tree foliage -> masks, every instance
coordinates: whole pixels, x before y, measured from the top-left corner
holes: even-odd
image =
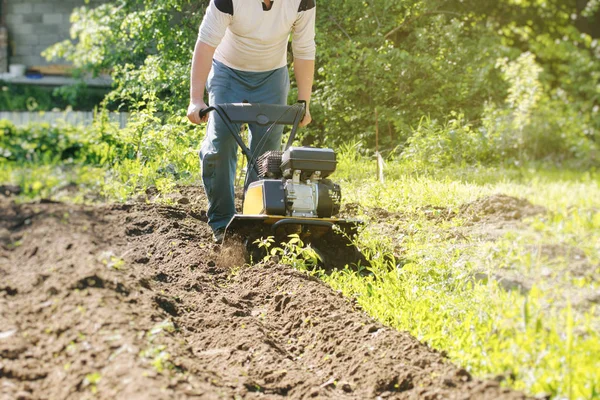
[[[63,58],[73,63],[79,70],[96,74],[106,70],[111,73],[115,83],[114,89],[108,97],[109,101],[129,107],[140,104],[146,94],[151,93],[161,100],[157,106],[160,111],[172,113],[182,112],[188,97],[190,60],[198,29],[207,1],[171,0],[152,1],[142,0],[116,0],[95,7],[87,6],[76,8],[71,17],[71,39],[57,44],[46,50],[45,54],[47,58]]]
[[[600,140],[600,47],[597,40],[579,30],[581,23],[598,17],[598,1],[534,0],[477,1],[473,0],[401,0],[392,2],[346,1],[318,2],[317,38],[318,56],[312,110],[314,122],[305,132],[305,143],[325,143],[334,146],[350,140],[359,141],[366,150],[374,148],[376,124],[379,128],[381,147],[388,150],[404,148],[423,125],[423,118],[438,126],[446,126],[460,114],[463,121],[483,134],[482,140],[491,140],[492,133],[506,141],[519,137],[512,147],[522,148],[527,142],[522,136],[525,131],[547,133],[530,136],[553,138],[552,143],[564,143],[565,148],[550,147],[542,151],[520,152],[521,157],[549,157],[582,154],[573,143],[583,147],[594,162],[594,148]],[[146,107],[148,97],[159,101],[151,106],[165,114],[182,115],[187,105],[191,54],[207,1],[169,0],[116,0],[107,4],[81,7],[72,16],[72,40],[54,46],[45,53],[49,57],[64,57],[86,72],[111,71],[116,86],[107,101],[134,107]],[[534,79],[533,98],[523,91],[533,87],[523,84]],[[524,57],[531,68],[522,69]],[[561,116],[553,115],[550,110],[560,110]],[[509,119],[510,123],[489,123]],[[516,100],[526,112],[515,107]],[[566,135],[570,140],[555,139]],[[476,158],[485,161],[484,153]]]

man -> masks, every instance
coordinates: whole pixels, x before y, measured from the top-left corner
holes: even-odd
[[[203,100],[205,85],[208,92],[209,104],[217,104],[247,101],[253,103],[286,104],[289,88],[289,77],[287,67],[287,46],[291,32],[295,75],[298,88],[298,100],[306,101],[306,113],[299,126],[305,126],[311,122],[309,107],[314,73],[315,45],[315,0],[222,0],[211,0],[201,25],[192,60],[190,98],[187,116],[192,123],[197,124],[208,121],[206,133],[200,152],[203,182],[209,202],[208,217],[216,242],[222,241],[225,228],[235,213],[234,198],[234,182],[237,159],[237,145],[224,123],[215,112],[208,117],[201,118],[198,113],[208,105]],[[252,154],[256,156],[270,150],[278,150],[281,146],[283,126],[278,125],[272,128],[265,139],[267,128],[254,124],[249,124],[250,136],[249,146]]]

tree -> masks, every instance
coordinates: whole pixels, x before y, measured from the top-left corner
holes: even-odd
[[[318,56],[313,106],[314,122],[305,134],[305,142],[326,142],[332,146],[348,140],[358,140],[370,148],[374,140],[374,108],[378,111],[384,146],[391,149],[404,144],[424,115],[433,120],[443,120],[454,110],[476,126],[480,121],[487,104],[503,105],[509,87],[497,65],[499,59],[515,60],[523,53],[532,53],[543,69],[540,80],[546,94],[590,120],[591,137],[596,137],[600,126],[598,115],[600,74],[600,46],[577,28],[582,18],[598,18],[598,0],[578,3],[564,0],[484,0],[401,0],[392,2],[348,1],[333,0],[319,3],[317,34]],[[143,96],[149,93],[160,101],[155,106],[158,112],[182,115],[187,103],[191,54],[207,1],[169,0],[118,0],[94,8],[87,6],[77,9],[72,16],[72,40],[61,43],[47,50],[47,57],[65,57],[84,71],[111,70],[116,86],[108,99],[121,104],[144,106]]]

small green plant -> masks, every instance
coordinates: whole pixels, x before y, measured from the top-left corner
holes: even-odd
[[[166,346],[162,345],[152,346],[140,352],[140,357],[144,359],[149,362],[152,367],[159,373],[162,373],[166,370],[170,370],[174,369],[174,366],[170,360],[170,354],[165,351]]]
[[[123,269],[125,265],[125,262],[123,258],[115,255],[110,251],[104,252],[99,257],[102,264],[104,264],[108,269],[112,269],[118,271]]]
[[[304,242],[300,238],[298,234],[293,234],[288,236],[288,241],[280,243],[280,247],[274,245],[275,241],[273,237],[269,237],[257,240],[254,242],[259,248],[264,250],[266,254],[262,260],[263,262],[271,260],[275,258],[280,262],[284,264],[289,265],[306,272],[314,272],[314,268],[322,261],[317,252],[309,246],[305,246]]]
[[[83,386],[85,387],[89,386],[90,390],[92,394],[96,394],[98,390],[97,388],[97,384],[101,381],[102,378],[100,373],[96,372],[94,372],[86,375],[83,381]]]
[[[125,262],[122,258],[113,256],[113,257],[110,258],[106,265],[108,269],[109,268],[116,270],[120,270],[124,268]]]
[[[175,331],[175,327],[172,321],[168,319],[165,319],[165,320],[157,324],[149,331],[148,331],[147,335],[149,339],[152,339],[156,337],[165,332],[170,333],[174,332]]]

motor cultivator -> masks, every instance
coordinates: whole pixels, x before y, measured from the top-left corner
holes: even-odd
[[[304,116],[305,104],[301,102],[291,106],[266,104],[234,103],[215,105],[201,111],[201,116],[211,111],[217,112],[229,129],[248,161],[247,180],[253,169],[259,179],[245,186],[242,213],[234,216],[226,227],[225,242],[239,238],[245,243],[249,255],[260,256],[256,241],[271,236],[279,243],[287,240],[289,235],[297,234],[304,244],[313,247],[326,266],[335,267],[364,260],[351,241],[362,221],[335,218],[340,211],[341,197],[341,187],[329,179],[337,164],[335,152],[327,148],[292,147],[298,125]],[[283,151],[271,151],[261,154],[260,144],[255,152],[261,155],[257,158],[251,153],[236,129],[237,123],[255,123],[269,127],[265,136],[275,124],[292,125],[288,142]]]

